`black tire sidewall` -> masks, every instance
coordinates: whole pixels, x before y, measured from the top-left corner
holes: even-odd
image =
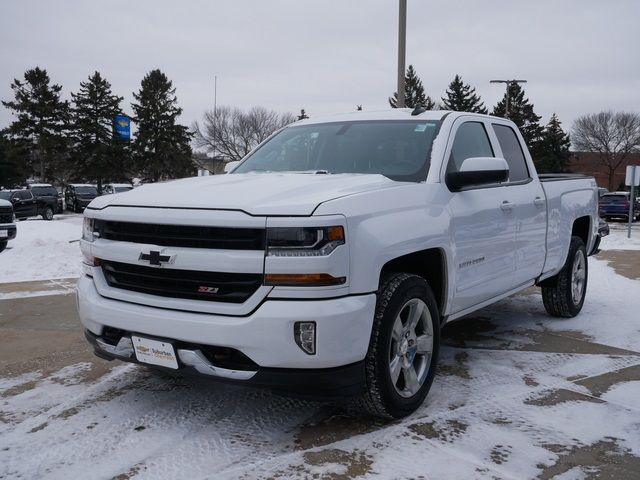
[[[53,220],[53,209],[50,207],[45,207],[45,209],[43,213],[43,218],[48,221]]]
[[[7,247],[8,241],[0,241],[0,252],[2,252]]]
[[[439,331],[440,323],[437,305],[430,289],[426,281],[419,276],[410,276],[401,283],[395,290],[382,315],[382,325],[375,360],[377,364],[378,380],[381,398],[390,415],[397,418],[404,416],[412,412],[422,404],[430,388],[434,378],[439,350]],[[426,380],[417,394],[410,398],[401,397],[396,391],[391,379],[389,369],[389,350],[392,339],[392,331],[395,319],[401,308],[412,298],[418,298],[424,301],[428,308],[431,316],[434,335],[433,352]]]

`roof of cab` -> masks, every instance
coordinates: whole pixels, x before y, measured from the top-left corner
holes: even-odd
[[[414,120],[418,121],[423,120],[439,121],[450,115],[456,117],[464,115],[469,115],[485,117],[491,117],[488,115],[466,112],[462,112],[443,110],[427,110],[416,115],[412,115],[414,109],[410,108],[389,108],[389,109],[374,111],[359,111],[316,117],[298,121],[289,125],[291,126],[310,125],[324,123],[340,122],[359,121],[402,120]]]

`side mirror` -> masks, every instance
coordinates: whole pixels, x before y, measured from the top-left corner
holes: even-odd
[[[460,191],[469,187],[488,185],[507,181],[509,176],[509,169],[508,164],[505,159],[492,157],[475,157],[465,159],[458,171],[446,173],[446,185],[453,191]]]
[[[17,197],[13,197],[11,200],[11,202],[15,204],[15,203],[19,203],[21,201],[20,198]]]
[[[224,173],[226,174],[232,172],[235,167],[240,164],[240,161],[229,161],[231,162],[227,162],[224,166]]]

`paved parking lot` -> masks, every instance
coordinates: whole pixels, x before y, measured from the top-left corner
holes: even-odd
[[[344,412],[339,406],[296,400],[263,391],[159,374],[138,366],[95,359],[83,339],[75,310],[73,279],[1,285],[0,312],[0,478],[88,478],[150,478],[354,478],[379,475],[385,478],[625,478],[640,478],[640,316],[640,250],[608,250],[590,262],[591,278],[585,309],[577,319],[560,320],[547,317],[535,288],[445,327],[439,372],[425,406],[409,418],[394,422],[382,422]]]

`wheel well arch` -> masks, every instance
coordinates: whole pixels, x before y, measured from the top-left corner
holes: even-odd
[[[591,224],[591,220],[590,216],[584,216],[576,219],[573,221],[571,236],[577,236],[582,239],[586,247],[588,248],[589,244]]]
[[[428,283],[432,290],[436,300],[440,314],[442,315],[446,305],[447,288],[446,261],[446,257],[444,251],[439,248],[431,248],[410,253],[390,260],[382,267],[379,280],[379,285],[386,275],[393,272],[400,272],[411,273],[423,277]]]

